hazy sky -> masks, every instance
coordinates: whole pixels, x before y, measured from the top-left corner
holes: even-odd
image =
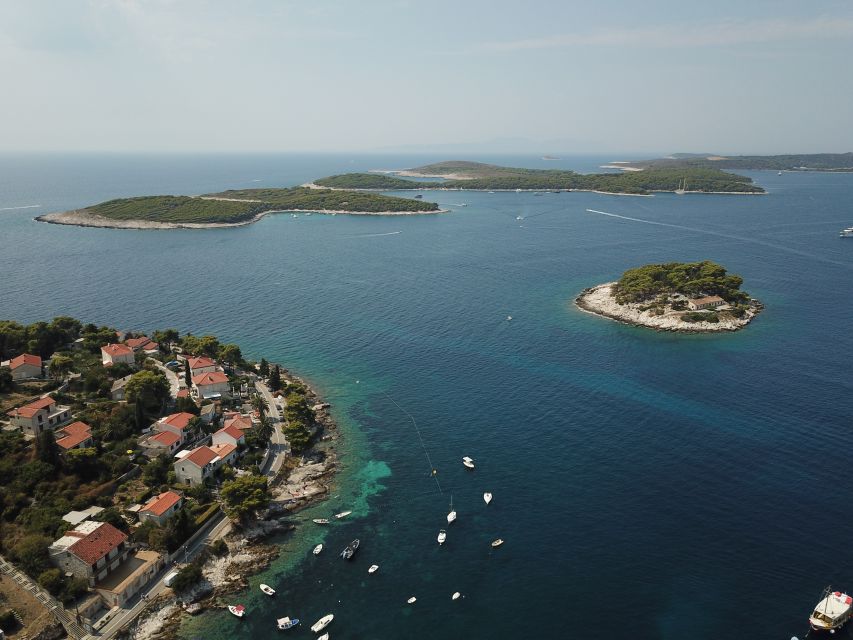
[[[560,152],[714,151],[719,153],[853,151],[853,4],[848,0],[750,0],[678,1],[330,0],[0,0],[0,150],[225,150],[242,151],[361,150],[461,144]]]

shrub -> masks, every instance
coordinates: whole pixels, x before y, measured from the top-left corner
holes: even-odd
[[[38,584],[52,594],[57,595],[63,587],[63,577],[61,572],[57,567],[43,571],[38,577]]]
[[[716,313],[712,312],[690,312],[681,315],[681,319],[686,322],[692,323],[703,322],[718,323],[719,319]]]

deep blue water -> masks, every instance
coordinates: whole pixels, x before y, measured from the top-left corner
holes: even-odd
[[[276,215],[248,227],[224,230],[116,231],[35,224],[31,216],[126,195],[292,184],[335,172],[411,165],[444,158],[304,156],[124,156],[0,157],[0,209],[39,204],[39,209],[0,210],[0,317],[29,321],[65,314],[133,330],[172,326],[240,343],[248,355],[281,361],[311,381],[330,400],[347,436],[336,498],[299,516],[299,521],[353,507],[354,517],[322,531],[308,522],[283,541],[282,558],[251,583],[270,582],[280,590],[274,602],[253,591],[241,598],[251,611],[242,623],[218,612],[185,625],[185,637],[270,637],[274,617],[293,614],[310,624],[327,612],[335,613],[332,638],[786,638],[805,635],[807,615],[826,584],[853,590],[853,528],[849,514],[850,468],[853,241],[837,238],[839,228],[853,224],[853,175],[753,173],[771,195],[618,197],[592,194],[438,193],[427,196],[455,210],[449,215],[411,218]],[[745,278],[745,288],[768,307],[746,331],[722,336],[675,336],[624,326],[577,311],[570,302],[580,290],[648,261],[717,260]],[[485,157],[484,161],[593,170],[604,158],[565,158],[558,163],[529,158]],[[435,542],[452,493],[459,515],[442,549]],[[362,539],[362,551],[347,565],[336,554],[354,536]],[[414,416],[444,493],[440,493],[413,424],[393,401]],[[466,473],[459,461],[466,454],[476,458],[477,470]],[[586,212],[587,207],[634,218],[628,221]],[[315,559],[309,549],[321,540],[328,550]],[[498,536],[507,544],[493,552],[487,543]],[[487,508],[480,495],[487,489],[496,496]],[[376,561],[381,571],[368,577],[367,567]],[[307,625],[289,635],[307,639]]]

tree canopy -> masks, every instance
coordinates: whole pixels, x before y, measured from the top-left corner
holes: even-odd
[[[717,295],[730,303],[746,302],[749,298],[748,294],[740,290],[743,280],[740,276],[728,274],[723,266],[707,260],[693,263],[678,263],[650,264],[625,271],[614,288],[614,294],[618,302],[639,302],[651,299],[661,294],[681,293],[689,297],[696,297],[706,295]]]
[[[235,519],[244,519],[269,505],[270,496],[266,478],[262,476],[245,475],[222,483],[221,495],[225,502],[225,509],[229,516]]]

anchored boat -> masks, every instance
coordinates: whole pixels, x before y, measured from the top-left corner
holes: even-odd
[[[437,537],[438,544],[441,545],[446,541],[447,534],[445,530],[443,528],[439,533]]]
[[[833,633],[847,622],[853,614],[853,597],[838,591],[831,592],[828,586],[822,597],[809,618],[810,627],[817,631],[829,631]]]
[[[462,459],[463,464],[466,468],[473,469],[475,468],[474,461],[470,457],[466,456]]]
[[[321,525],[325,525],[329,524],[329,520],[327,519],[321,518],[319,519],[313,519],[312,521],[316,524]]]
[[[375,564],[369,567],[368,572],[369,573],[371,574],[376,572],[379,568],[379,566]]]
[[[341,553],[341,557],[349,561],[352,558],[359,547],[360,543],[360,539],[354,539]]]
[[[311,627],[311,632],[318,633],[330,624],[334,618],[334,614],[328,614],[320,619],[313,625]]]
[[[492,493],[486,491],[483,495],[484,502],[488,505],[492,500]]]
[[[319,544],[314,547],[313,552],[314,556],[318,555],[322,552],[323,548],[323,544]]]
[[[286,630],[291,628],[299,624],[299,618],[294,618],[285,617],[277,619],[277,628],[280,630]]]
[[[265,584],[260,584],[259,589],[264,593],[269,596],[274,596],[276,592],[274,589],[269,586]]]
[[[351,514],[353,512],[351,511],[344,511],[333,516],[337,519],[341,519]]]
[[[230,613],[239,618],[244,618],[246,611],[244,605],[229,605],[227,608]]]
[[[450,506],[450,510],[447,516],[447,523],[449,524],[455,521],[457,516],[457,512],[454,510],[453,505],[452,495],[451,494]]]

